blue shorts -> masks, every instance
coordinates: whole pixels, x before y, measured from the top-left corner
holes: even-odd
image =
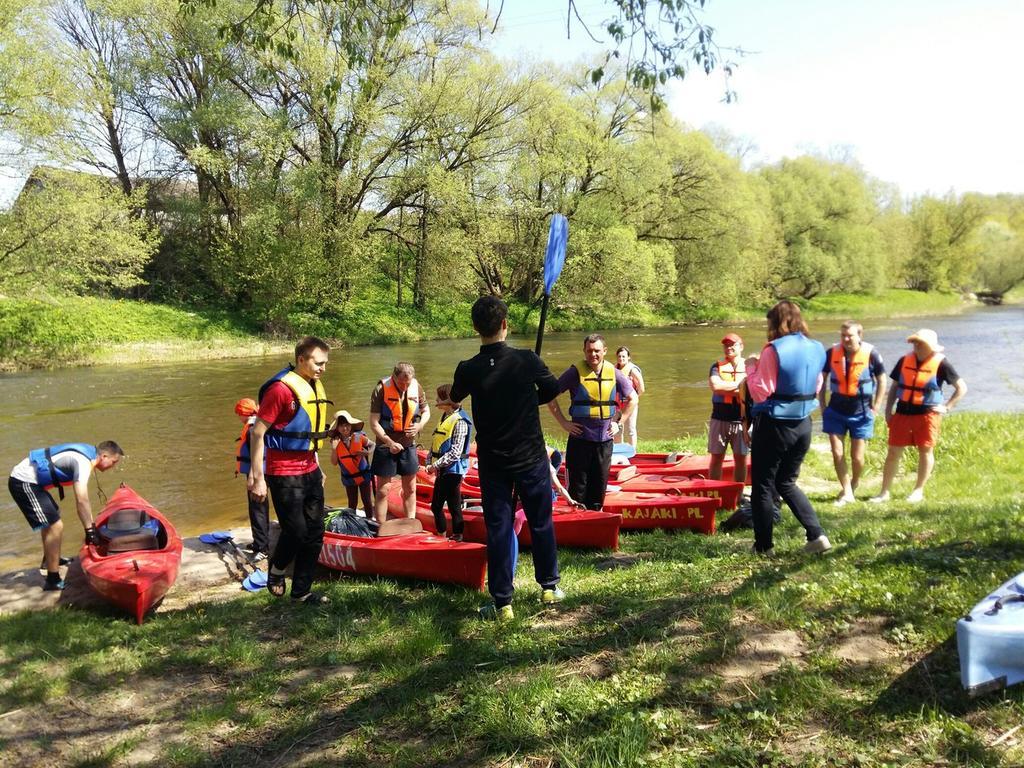
[[[387,447],[379,446],[374,450],[371,467],[372,474],[378,477],[389,478],[396,475],[403,476],[414,476],[419,468],[419,464],[416,446],[414,445],[405,448],[397,454],[391,454]]]
[[[842,436],[849,432],[851,439],[871,439],[873,435],[875,416],[867,409],[860,409],[852,415],[846,415],[839,413],[830,407],[826,407],[823,413],[822,422],[822,429],[824,433]]]

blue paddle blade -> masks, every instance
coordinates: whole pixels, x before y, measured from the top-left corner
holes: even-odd
[[[267,583],[267,572],[262,570],[257,570],[243,580],[242,585],[244,589],[251,592],[255,592],[265,588]]]
[[[216,531],[209,533],[201,534],[199,538],[201,542],[209,544],[217,544],[226,541],[230,541],[233,537],[229,532],[221,531]]]
[[[636,448],[630,444],[626,443],[618,443],[613,445],[613,455],[619,455],[630,459],[636,455]]]
[[[544,276],[545,294],[549,295],[563,268],[565,259],[568,233],[568,223],[566,217],[561,214],[554,214],[551,221],[547,246],[544,262]]]

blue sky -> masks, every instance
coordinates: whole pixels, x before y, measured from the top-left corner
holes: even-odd
[[[1019,78],[1024,72],[1024,0],[843,0],[708,0],[704,21],[715,29],[719,44],[741,47],[751,53],[741,59],[731,84],[740,99],[732,105],[720,103],[724,88],[721,76],[696,72],[667,89],[671,112],[695,128],[714,123],[757,147],[746,162],[768,162],[810,151],[852,156],[873,176],[897,184],[905,195],[970,191],[1024,193],[1024,142]],[[506,0],[495,50],[502,55],[569,62],[601,51],[574,22],[570,39],[566,41],[564,0]],[[577,6],[596,34],[609,13],[610,0],[581,0]]]

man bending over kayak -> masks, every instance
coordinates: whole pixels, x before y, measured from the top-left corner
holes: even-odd
[[[73,485],[78,516],[85,530],[86,543],[96,543],[96,533],[88,490],[88,484],[93,468],[103,472],[116,465],[124,455],[119,445],[112,441],[104,441],[95,446],[82,443],[65,443],[30,451],[28,456],[12,469],[8,484],[11,495],[33,529],[40,532],[43,546],[43,566],[48,573],[42,589],[49,591],[62,590],[65,585],[59,571],[60,566],[69,562],[60,556],[62,542],[63,526],[58,505],[48,491],[56,486],[61,501],[64,497],[64,486]]]

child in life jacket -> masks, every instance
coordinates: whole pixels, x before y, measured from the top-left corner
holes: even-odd
[[[336,413],[328,432],[332,447],[331,464],[339,467],[342,484],[347,492],[347,504],[349,508],[357,509],[357,502],[361,500],[364,513],[367,518],[373,518],[372,482],[373,478],[370,468],[370,458],[374,445],[363,431],[364,422],[355,419],[345,409]]]
[[[265,498],[261,501],[252,498],[247,491],[247,502],[252,538],[249,548],[253,562],[260,562],[268,557],[270,543],[269,500]],[[235,403],[235,412],[243,424],[241,435],[235,440],[238,444],[236,451],[236,477],[241,474],[244,478],[249,474],[251,450],[249,433],[256,420],[257,404],[252,398],[242,398]]]
[[[559,474],[563,464],[563,457],[562,452],[557,449],[547,446],[550,465],[550,473],[552,488],[552,500],[557,501],[559,497],[563,498],[568,504],[575,508],[583,508],[582,504],[574,500],[569,493],[560,480]]]
[[[438,535],[447,535],[447,524],[444,509],[446,503],[452,519],[452,540],[462,541],[464,529],[461,488],[463,479],[469,468],[470,438],[472,427],[468,414],[461,408],[461,404],[450,402],[450,384],[438,386],[436,406],[441,410],[441,418],[433,434],[430,458],[426,467],[427,474],[436,475],[431,504]]]

